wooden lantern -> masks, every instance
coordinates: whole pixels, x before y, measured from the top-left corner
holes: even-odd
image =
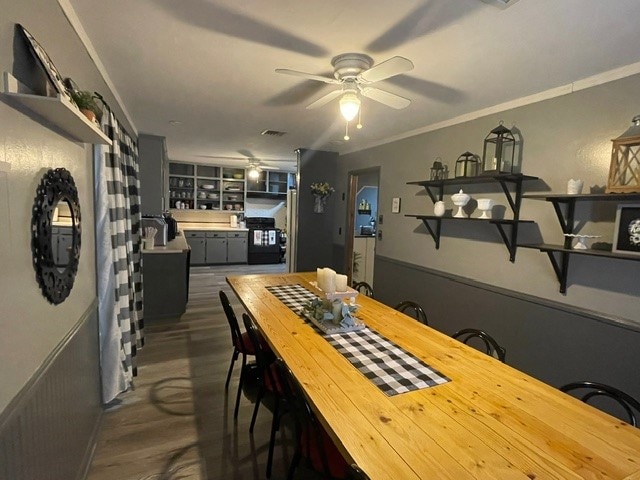
[[[612,140],[613,144],[611,161],[608,180],[607,184],[606,193],[640,193],[640,115],[636,115],[632,121],[632,125],[619,137]]]
[[[440,157],[437,157],[433,164],[433,165],[430,169],[430,180],[441,180],[446,179],[446,172],[447,174],[446,166],[443,165]]]
[[[457,159],[455,167],[455,177],[473,177],[478,175],[480,160],[479,156],[468,151],[464,153]]]
[[[492,175],[504,173],[512,173],[513,167],[516,141],[510,129],[505,128],[501,120],[499,125],[490,131],[484,141],[483,158],[483,169],[482,174],[488,175]]]

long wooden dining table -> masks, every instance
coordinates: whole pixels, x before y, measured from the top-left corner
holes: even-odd
[[[389,396],[361,373],[313,327],[268,290],[269,286],[300,285],[321,296],[313,284],[315,273],[306,273],[232,276],[227,281],[273,350],[289,367],[302,386],[315,413],[346,459],[357,464],[374,480],[491,478],[496,479],[640,479],[640,430],[592,407],[534,378],[364,295],[356,297],[360,307],[357,315],[366,325],[451,379],[440,385]]]

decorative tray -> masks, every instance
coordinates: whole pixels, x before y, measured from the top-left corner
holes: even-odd
[[[343,327],[336,325],[331,321],[322,321],[318,320],[314,317],[303,311],[301,312],[303,316],[321,330],[323,333],[328,335],[362,330],[367,326],[358,319],[354,318],[356,324],[352,326],[347,327]]]
[[[344,299],[349,298],[355,298],[359,293],[358,291],[348,286],[346,292],[341,292],[327,293],[323,292],[325,296],[328,300]],[[322,291],[318,286],[316,281],[311,281],[310,284],[314,287]]]
[[[206,190],[210,190],[215,189],[215,186],[210,184],[203,184],[205,185],[201,185],[201,188]]]

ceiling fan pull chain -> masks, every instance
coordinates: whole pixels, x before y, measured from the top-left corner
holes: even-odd
[[[348,132],[348,129],[349,123],[347,120],[345,123],[345,133],[344,140],[347,141],[350,139]]]
[[[356,126],[357,129],[362,129],[362,124],[361,120],[362,116],[362,108],[360,108],[358,114],[358,122]]]

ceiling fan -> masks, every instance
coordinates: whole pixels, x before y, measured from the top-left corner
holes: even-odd
[[[331,84],[340,85],[340,89],[332,91],[310,104],[305,108],[312,109],[321,107],[340,96],[340,110],[344,118],[349,122],[358,114],[360,107],[360,97],[366,97],[395,109],[404,109],[412,102],[408,99],[375,87],[371,87],[370,84],[410,71],[415,67],[411,61],[403,57],[395,56],[373,66],[373,59],[366,54],[358,53],[344,53],[334,57],[331,62],[334,69],[334,78],[286,69],[275,69],[276,72]]]
[[[253,158],[248,159],[248,164],[246,168],[248,178],[251,180],[257,180],[260,176],[260,172],[268,170],[280,170],[276,167],[268,166],[263,164],[260,160]]]

